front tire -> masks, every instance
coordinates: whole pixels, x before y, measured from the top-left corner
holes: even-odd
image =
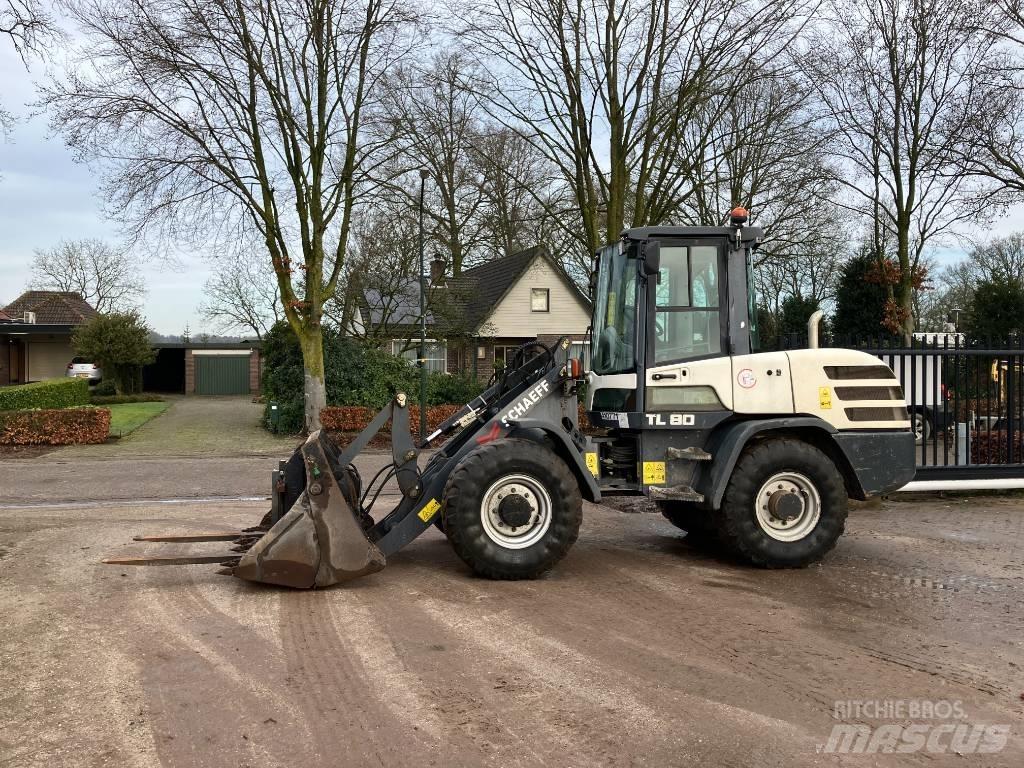
[[[795,439],[784,438],[761,441],[746,450],[737,462],[725,492],[721,513],[721,536],[724,543],[738,555],[755,565],[768,568],[800,568],[817,562],[834,547],[845,526],[848,502],[844,481],[833,461],[817,447]]]
[[[444,530],[456,553],[475,573],[486,578],[510,580],[537,578],[563,558],[577,538],[582,518],[582,499],[576,479],[562,459],[545,445],[531,440],[512,438],[490,442],[470,453],[453,471],[446,484],[443,510]]]

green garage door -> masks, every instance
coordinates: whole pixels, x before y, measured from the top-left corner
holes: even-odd
[[[218,355],[214,356],[198,355],[194,357],[195,369],[195,393],[202,395],[218,395],[249,394],[249,355],[240,356],[232,355]]]

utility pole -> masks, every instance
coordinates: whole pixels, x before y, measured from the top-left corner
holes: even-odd
[[[420,367],[419,426],[419,435],[421,443],[425,441],[427,432],[427,377],[426,354],[426,295],[427,289],[425,268],[424,217],[424,200],[425,182],[429,175],[429,171],[425,168],[421,168],[419,172],[421,179],[419,201],[419,267],[420,289],[420,329],[421,333],[418,363]]]

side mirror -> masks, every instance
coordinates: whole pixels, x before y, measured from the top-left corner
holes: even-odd
[[[643,244],[642,251],[643,271],[645,275],[649,276],[656,275],[660,272],[660,243],[657,241],[649,241]]]

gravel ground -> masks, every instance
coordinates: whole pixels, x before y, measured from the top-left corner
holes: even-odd
[[[749,569],[698,550],[657,514],[628,514],[588,504],[580,539],[563,564],[541,581],[500,583],[473,578],[434,529],[392,558],[386,570],[345,586],[311,593],[273,589],[216,576],[213,567],[128,568],[99,565],[103,555],[177,552],[173,544],[127,544],[131,534],[248,525],[265,510],[262,502],[104,504],[66,507],[0,509],[0,765],[7,766],[587,766],[1024,765],[1024,557],[1024,501],[978,497],[891,502],[855,511],[838,549],[822,565],[799,571],[768,572]],[[959,702],[968,724],[1010,726],[1005,748],[994,754],[825,754],[837,701],[894,699]],[[874,728],[885,722],[860,714],[845,721]],[[158,490],[156,480],[143,479],[142,490]]]

